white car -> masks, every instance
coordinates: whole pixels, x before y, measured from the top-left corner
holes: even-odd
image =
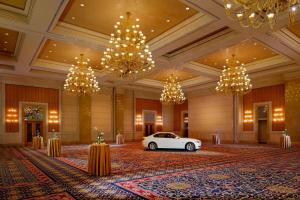
[[[171,132],[158,132],[154,134],[143,138],[145,139],[142,141],[143,145],[145,148],[149,148],[150,150],[154,150],[162,148],[169,149],[185,149],[189,151],[195,151],[201,148],[201,141],[196,139],[188,138],[182,138]]]

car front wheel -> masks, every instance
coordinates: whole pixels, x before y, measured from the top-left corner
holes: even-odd
[[[157,149],[157,144],[153,142],[151,142],[151,144],[150,142],[148,146],[149,148],[149,149],[153,151]]]
[[[186,150],[189,151],[195,151],[195,145],[192,143],[190,142],[186,144]]]

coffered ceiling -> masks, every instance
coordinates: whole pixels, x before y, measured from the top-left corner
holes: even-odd
[[[3,28],[0,28],[0,54],[6,56],[14,56],[15,54],[18,40],[19,32]]]
[[[232,58],[232,55],[235,55],[236,59],[240,61],[240,63],[247,64],[254,62],[256,62],[269,58],[276,56],[278,54],[268,47],[260,42],[256,40],[251,39],[247,39],[247,40],[241,42],[235,45],[225,48],[219,50],[210,54],[202,56],[200,59],[196,60],[198,63],[219,69],[223,69],[223,66],[227,64],[226,63],[227,60]]]
[[[68,4],[61,17],[60,16],[60,21],[77,26],[89,29],[106,35],[110,35],[114,31],[113,27],[121,15],[125,16],[127,11],[132,13],[132,17],[140,19],[140,23],[141,29],[148,40],[152,39],[180,23],[181,22],[197,13],[197,11],[189,7],[180,1],[178,0],[138,0],[140,1],[132,0],[71,0]]]
[[[97,69],[95,73],[100,83],[117,87],[147,89],[160,91],[164,80],[171,74],[177,75],[186,91],[194,91],[200,88],[214,87],[218,79],[222,68],[233,53],[240,62],[245,64],[255,86],[256,80],[273,80],[265,78],[277,76],[279,81],[287,77],[294,77],[300,73],[300,49],[299,24],[300,16],[296,16],[298,23],[288,28],[288,20],[283,16],[278,21],[277,29],[272,31],[268,26],[259,29],[241,28],[239,24],[227,18],[221,0],[202,1],[196,0],[26,0],[0,0],[0,61],[0,66],[11,66],[0,68],[1,73],[22,75],[63,81],[70,66],[82,52],[89,59],[91,66]],[[147,42],[155,60],[156,66],[152,72],[134,80],[117,80],[99,67],[103,50],[107,47],[109,36],[120,15],[124,15],[128,11],[132,12],[134,17],[140,19],[141,28],[147,38]]]
[[[293,25],[288,27],[288,30],[292,32],[294,34],[299,38],[300,38],[300,21],[298,21]]]
[[[79,58],[80,54],[84,54],[84,58],[88,59],[91,61],[89,63],[92,68],[97,69],[101,69],[100,64],[100,59],[102,55],[103,54],[99,51],[89,48],[76,45],[75,44],[58,41],[51,40],[47,40],[44,45],[40,53],[38,58],[40,59],[62,63],[69,64],[69,65],[74,64],[76,64],[76,58]]]
[[[19,9],[24,10],[26,6],[27,0],[0,0],[0,4],[7,6],[8,6]]]
[[[198,75],[184,68],[182,69],[175,69],[169,68],[171,69],[162,69],[155,73],[151,74],[152,75],[147,77],[150,79],[151,79],[163,82],[172,74],[176,76],[177,76],[179,81],[183,81],[197,77]]]

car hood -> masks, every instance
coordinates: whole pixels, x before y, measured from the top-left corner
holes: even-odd
[[[198,139],[190,138],[181,138],[179,139],[187,142],[189,141],[198,142],[202,142]]]

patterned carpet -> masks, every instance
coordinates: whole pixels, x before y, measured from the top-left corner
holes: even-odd
[[[264,145],[205,145],[201,151],[195,152],[173,151],[159,151],[155,152],[145,151],[138,142],[125,145],[111,145],[112,169],[112,176],[100,178],[89,176],[86,172],[88,145],[63,146],[62,157],[56,158],[47,157],[44,151],[37,151],[27,148],[0,147],[1,152],[0,165],[0,199],[124,199],[291,199],[300,199],[300,149],[283,150],[275,147]]]

